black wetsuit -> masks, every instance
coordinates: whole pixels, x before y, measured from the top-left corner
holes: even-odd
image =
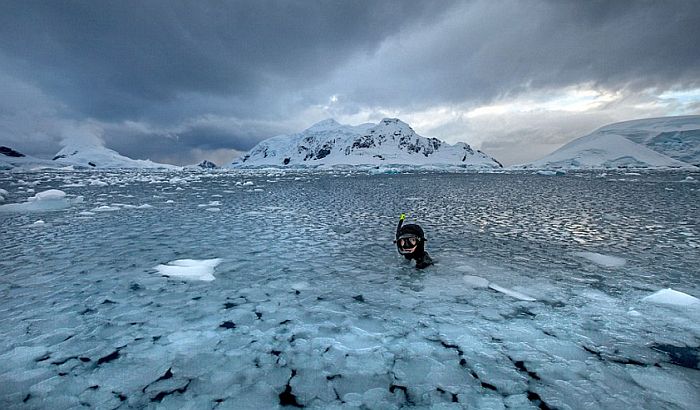
[[[416,251],[412,256],[412,258],[416,260],[416,268],[418,269],[422,269],[427,267],[433,264],[433,260],[432,259],[426,251],[423,251],[419,256]]]

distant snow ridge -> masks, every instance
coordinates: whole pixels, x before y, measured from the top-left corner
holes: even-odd
[[[605,126],[588,135],[578,138],[538,161],[514,167],[514,168],[555,169],[603,169],[626,168],[686,168],[691,169],[700,164],[700,116],[680,116],[626,121]]]
[[[45,168],[56,167],[51,161],[40,159],[26,155],[6,146],[0,146],[0,170],[8,170],[19,167],[28,169],[41,168]]]
[[[53,157],[53,161],[58,164],[83,168],[124,168],[175,169],[179,167],[171,165],[156,163],[149,160],[137,160],[129,158],[120,154],[115,151],[102,146],[88,145],[68,145],[62,149]]]
[[[251,168],[268,166],[289,167],[308,167],[342,165],[407,165],[411,166],[446,165],[483,169],[502,168],[501,164],[493,158],[478,150],[472,149],[468,144],[462,143],[451,145],[434,138],[426,138],[419,135],[407,124],[395,118],[385,118],[377,124],[364,124],[357,126],[342,125],[331,119],[320,122],[300,133],[273,137],[261,142],[242,157],[231,164],[232,168]]]

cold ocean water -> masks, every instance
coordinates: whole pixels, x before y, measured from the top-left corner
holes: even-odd
[[[700,175],[684,173],[573,173],[555,176],[529,174],[426,174],[388,175],[299,173],[287,174],[112,172],[0,173],[5,205],[0,207],[0,408],[122,408],[265,409],[279,406],[388,409],[410,406],[429,408],[700,409],[700,304],[700,235],[698,210]],[[424,227],[435,266],[419,271],[398,255],[392,241],[400,212]]]

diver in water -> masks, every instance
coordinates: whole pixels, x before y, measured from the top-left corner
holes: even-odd
[[[416,268],[421,269],[430,266],[433,262],[429,255],[424,249],[424,245],[426,241],[423,230],[418,224],[403,224],[405,218],[405,214],[401,214],[396,233],[396,238],[395,242],[399,253],[409,260],[416,259]]]

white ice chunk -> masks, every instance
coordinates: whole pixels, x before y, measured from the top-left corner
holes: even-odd
[[[489,283],[488,287],[491,289],[507,295],[523,301],[535,301],[536,299],[524,294],[511,289],[509,289],[493,283]]]
[[[658,291],[650,295],[643,298],[642,301],[651,303],[680,306],[687,306],[700,304],[700,299],[682,292],[674,290],[670,288],[666,288]]]
[[[122,209],[117,206],[110,206],[105,205],[92,209],[93,212],[109,212],[121,210]]]
[[[160,274],[164,276],[188,280],[192,280],[213,281],[215,278],[213,274],[216,266],[217,266],[222,262],[222,258],[215,258],[213,259],[198,260],[192,259],[183,259],[172,261],[165,265],[161,264],[154,267]]]
[[[49,189],[51,190],[44,191],[37,194],[33,197],[29,198],[30,201],[34,201],[51,200],[63,199],[66,197],[66,193],[64,191],[53,189]]]
[[[298,282],[291,284],[291,289],[294,290],[298,291],[311,289],[311,285],[307,282]]]
[[[503,287],[497,284],[490,282],[486,279],[482,277],[470,275],[464,275],[463,279],[467,286],[474,288],[488,288],[515,298],[520,300],[527,301],[536,301],[536,299],[517,291]]]
[[[251,181],[247,181],[242,184],[244,186],[252,186],[255,184]]]
[[[93,186],[108,186],[109,184],[103,181],[102,181],[95,179],[88,179],[86,182]]]
[[[27,199],[27,201],[22,203],[8,204],[0,206],[0,211],[20,212],[49,211],[64,209],[69,207],[73,203],[77,203],[82,202],[82,196],[79,196],[71,200],[68,199],[66,194],[64,191],[53,189],[38,193]]]
[[[611,268],[621,267],[626,264],[626,260],[623,258],[591,252],[578,252],[574,255],[581,257],[601,266]]]
[[[463,278],[463,279],[467,285],[473,288],[485,288],[489,286],[489,281],[484,278],[478,276],[466,275]]]
[[[131,209],[146,209],[153,208],[151,205],[147,204],[138,205],[124,204],[120,204],[118,205],[124,207],[122,208]],[[113,204],[116,205],[118,204]]]

